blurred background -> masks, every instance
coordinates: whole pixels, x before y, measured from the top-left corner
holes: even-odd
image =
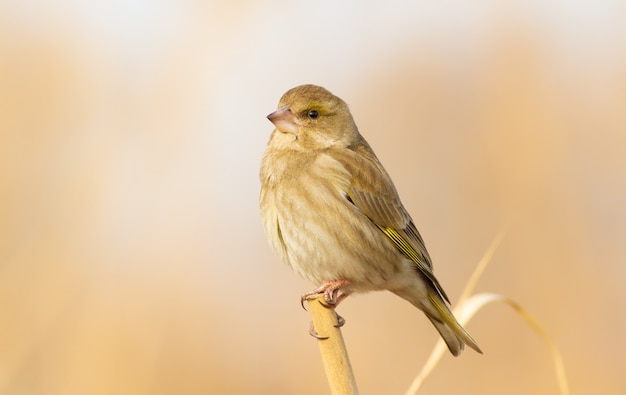
[[[258,166],[272,126],[266,119],[286,89],[306,82],[323,85],[347,101],[360,128],[388,170],[427,243],[438,276],[454,303],[473,269],[508,218],[512,225],[477,289],[511,296],[533,313],[562,351],[572,394],[625,394],[624,374],[626,273],[626,6],[624,1],[344,2],[116,0],[102,1],[28,2],[11,0],[0,3],[0,394],[328,394],[317,344],[308,334],[309,315],[299,307],[300,294],[314,287],[296,276],[268,248],[258,215]],[[420,393],[555,394],[558,389],[548,349],[529,327],[505,305],[489,305],[467,326],[486,354],[467,351],[458,359],[447,354]],[[362,394],[404,394],[439,336],[422,314],[407,303],[385,292],[350,297],[338,310],[347,321],[343,332]]]

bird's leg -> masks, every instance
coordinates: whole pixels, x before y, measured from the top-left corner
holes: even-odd
[[[304,294],[300,299],[300,303],[305,311],[304,301],[314,299],[324,295],[324,302],[319,302],[325,307],[333,309],[343,300],[348,297],[349,293],[342,292],[341,288],[351,283],[347,280],[336,280],[334,281],[328,281],[317,288]],[[327,337],[321,336],[319,335],[313,326],[313,322],[311,322],[311,326],[309,330],[309,334],[314,337],[321,340],[327,339]],[[335,314],[337,317],[337,323],[335,327],[340,328],[347,322],[335,310]]]
[[[301,304],[304,309],[304,301],[314,299],[322,295],[324,296],[324,300],[329,306],[327,307],[335,307],[350,294],[341,291],[342,288],[350,284],[350,281],[343,279],[326,282],[319,287],[302,295],[301,298]]]
[[[323,295],[324,297],[324,302],[319,302],[325,307],[333,309],[350,294],[342,292],[341,288],[350,284],[349,280],[333,280],[325,283],[319,287],[311,291],[306,293],[301,296],[301,306],[306,309],[304,305],[304,300],[311,300]],[[315,330],[312,322],[311,321],[310,326],[309,334],[314,337],[321,340],[327,339],[327,337],[320,336]],[[335,312],[337,320],[336,328],[342,327],[345,323],[345,319]]]

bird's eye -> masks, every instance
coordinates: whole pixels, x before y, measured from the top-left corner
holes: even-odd
[[[308,113],[309,118],[314,119],[316,119],[319,115],[318,111],[316,110],[310,110]]]

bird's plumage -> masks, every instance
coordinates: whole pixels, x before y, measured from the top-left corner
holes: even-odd
[[[474,340],[456,321],[446,304],[448,298],[432,271],[432,263],[422,238],[402,203],[391,179],[367,142],[360,134],[345,102],[325,89],[314,85],[303,85],[287,91],[280,100],[278,110],[267,117],[277,126],[271,136],[261,164],[261,190],[260,203],[265,231],[274,250],[299,274],[318,285],[336,280],[346,280],[350,283],[340,289],[343,294],[381,290],[388,290],[407,300],[423,311],[439,331],[453,354],[457,356],[465,343],[480,352]]]

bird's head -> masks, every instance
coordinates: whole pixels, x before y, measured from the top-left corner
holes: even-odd
[[[322,149],[334,146],[348,146],[354,142],[358,135],[358,131],[346,103],[342,100],[324,88],[314,85],[302,85],[291,89],[284,94],[279,102],[277,110],[267,116],[280,133],[292,135],[297,143],[309,149]]]

